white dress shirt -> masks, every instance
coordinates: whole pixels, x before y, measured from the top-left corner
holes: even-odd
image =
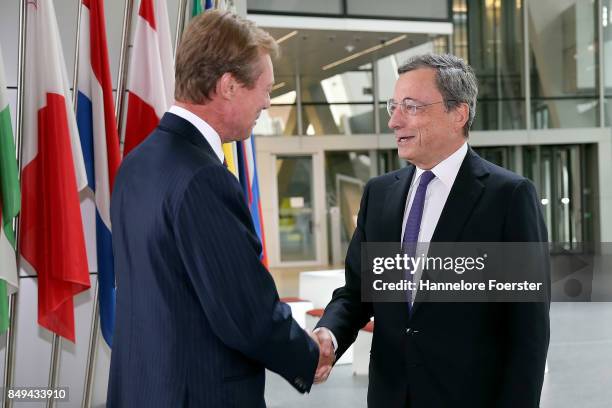
[[[174,105],[167,111],[178,116],[186,120],[196,127],[211,147],[221,162],[222,164],[224,161],[224,153],[222,147],[221,139],[219,135],[207,122],[188,110],[178,106]]]
[[[467,153],[467,141],[461,147],[448,157],[431,169],[435,176],[428,185],[426,192],[423,210],[418,239],[417,253],[416,256],[427,255],[430,243],[438,222],[462,163]],[[406,224],[412,204],[421,176],[426,170],[416,167],[415,171],[407,197],[402,225],[401,242],[403,242],[404,233]],[[422,268],[418,267],[413,277],[413,282],[418,282],[422,275]],[[416,286],[412,293],[412,305],[416,297],[417,291]]]
[[[460,167],[467,153],[468,148],[466,141],[461,147],[448,157],[431,169],[435,176],[428,185],[426,193],[418,241],[427,243],[431,241],[434,232]],[[421,176],[426,170],[416,167],[409,192],[407,196],[402,226],[402,231],[400,239],[402,242],[406,223],[418,185]]]
[[[421,250],[427,254],[429,244],[432,238],[438,222],[459,170],[468,150],[467,141],[461,147],[448,157],[435,166],[431,170],[435,176],[428,185],[426,193],[418,240],[419,243],[425,243],[426,245],[418,247],[420,256]],[[406,200],[405,209],[402,224],[402,229],[400,241],[403,241],[404,232],[406,223],[418,185],[421,176],[426,170],[416,167],[409,191]],[[337,350],[338,344],[335,336],[331,330],[325,328],[329,333],[332,339],[334,350]],[[421,269],[415,271],[414,282],[418,282],[422,273]],[[416,299],[416,288],[413,292],[412,300]],[[322,327],[316,330],[323,329]]]

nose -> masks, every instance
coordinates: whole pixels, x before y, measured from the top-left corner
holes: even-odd
[[[266,96],[266,98],[265,103],[263,109],[268,109],[270,107],[271,103],[270,95],[269,92]]]
[[[396,130],[402,127],[403,119],[401,112],[399,108],[394,110],[388,122],[388,127],[392,130]]]

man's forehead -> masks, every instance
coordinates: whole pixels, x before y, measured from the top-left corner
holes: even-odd
[[[430,71],[435,74],[435,71],[427,69],[420,69],[400,74],[394,89],[394,98],[397,100],[401,100],[408,99],[416,101],[421,101],[423,97],[433,94],[439,93],[434,75],[429,78],[426,77],[432,74],[416,71]]]

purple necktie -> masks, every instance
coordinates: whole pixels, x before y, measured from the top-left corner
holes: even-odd
[[[429,171],[424,171],[420,178],[418,187],[413,200],[406,223],[404,233],[402,244],[402,252],[410,257],[414,257],[416,253],[416,249],[419,235],[423,212],[426,193],[428,185],[435,176],[433,172]],[[411,309],[412,291],[408,290],[407,297],[409,310]],[[406,279],[412,281],[414,274],[412,274],[410,270],[406,270]]]

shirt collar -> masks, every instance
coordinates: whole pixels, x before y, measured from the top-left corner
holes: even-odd
[[[178,106],[174,105],[167,111],[178,116],[186,120],[196,127],[211,147],[219,159],[222,164],[224,161],[224,154],[220,136],[208,123],[201,118],[190,111]]]
[[[437,178],[441,180],[444,185],[450,190],[455,180],[461,165],[467,153],[468,147],[467,142],[466,142],[452,154],[432,168],[431,170]],[[416,170],[413,183],[417,181],[425,170],[416,166]]]

